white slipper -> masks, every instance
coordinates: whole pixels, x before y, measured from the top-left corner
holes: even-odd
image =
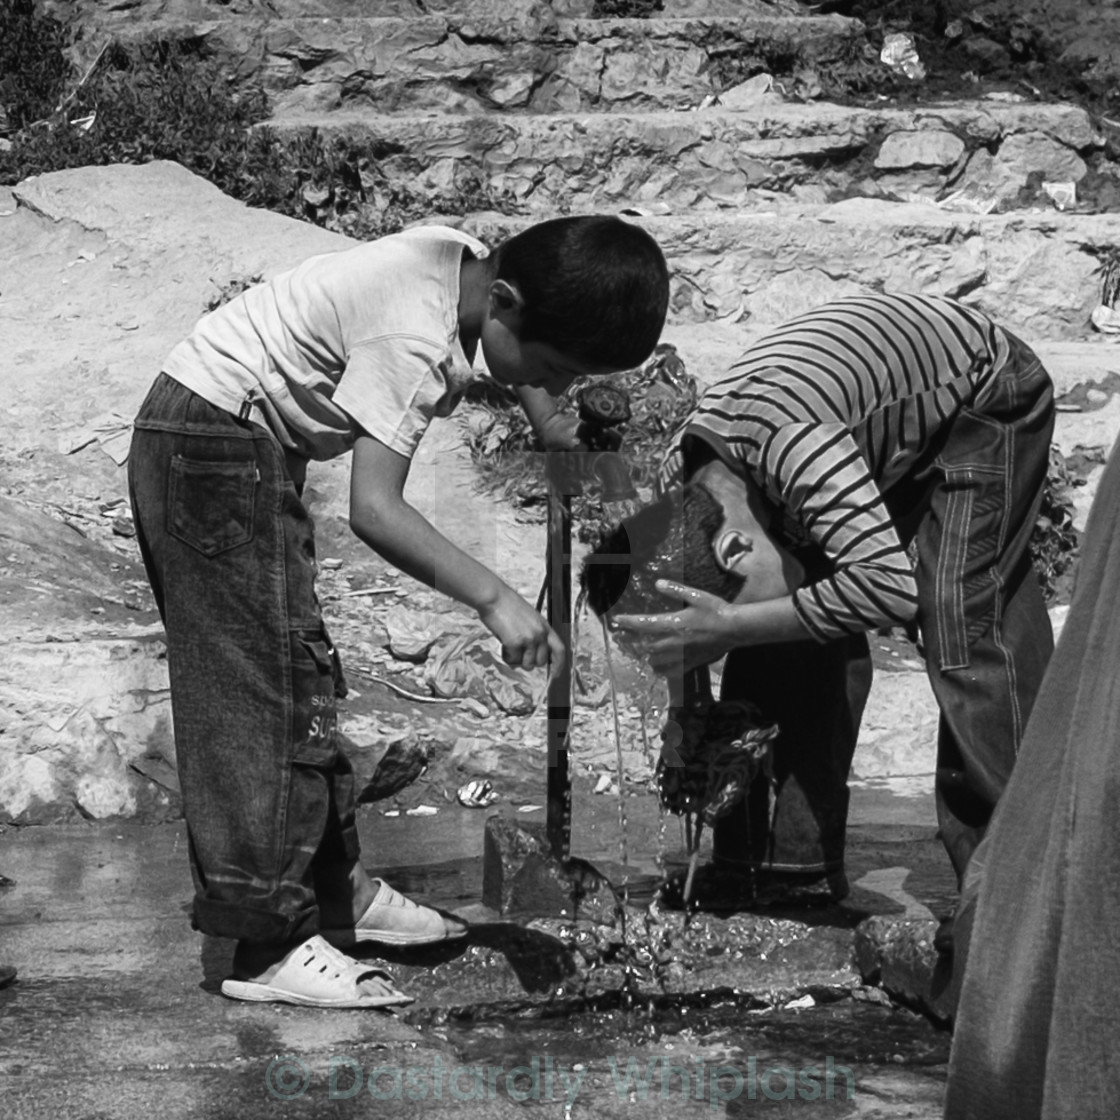
[[[379,885],[374,900],[352,928],[321,930],[322,936],[333,944],[346,947],[361,943],[377,943],[402,947],[427,945],[465,936],[468,931],[467,924],[450,917],[446,918],[434,909],[417,904],[381,880],[372,880]]]
[[[266,983],[228,979],[221,984],[222,994],[230,998],[253,1002],[279,1002],[315,1008],[375,1008],[397,1006],[414,1002],[412,998],[395,989],[387,972],[353,960],[331,946],[321,936],[315,935],[287,954],[273,977]]]

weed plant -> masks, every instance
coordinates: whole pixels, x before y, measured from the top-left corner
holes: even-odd
[[[67,40],[66,29],[54,19],[36,15],[33,0],[0,0],[0,134],[19,131],[34,122],[48,117],[62,98],[70,67],[63,53]]]
[[[283,137],[260,123],[270,115],[267,98],[261,89],[235,89],[226,64],[195,41],[112,45],[104,53],[86,82],[68,96],[64,114],[44,107],[58,105],[64,86],[47,78],[55,71],[47,64],[28,73],[33,85],[4,95],[8,119],[20,122],[8,150],[0,152],[0,183],[13,184],[29,176],[82,166],[174,160],[244,203],[305,220],[362,239],[394,233],[410,222],[436,213],[455,215],[481,210],[515,211],[511,197],[494,193],[476,176],[465,174],[452,190],[434,196],[388,180],[374,155],[340,137],[325,138],[314,129]],[[38,20],[39,31],[23,33],[23,41],[44,43],[61,58],[61,41],[48,20]]]

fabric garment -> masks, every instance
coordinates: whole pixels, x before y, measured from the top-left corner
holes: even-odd
[[[1013,767],[1022,734],[1052,648],[1050,622],[1028,547],[1046,476],[1053,425],[1053,390],[1049,377],[1032,350],[1009,334],[1004,362],[976,396],[956,412],[910,460],[910,470],[877,498],[904,558],[910,545],[918,557],[913,570],[922,652],[940,713],[935,792],[941,838],[959,878],[978,844]],[[783,777],[762,848],[757,834],[744,853],[741,829],[724,828],[716,837],[716,857],[790,869],[834,863],[843,845],[836,823],[847,804],[847,774],[871,671],[864,647],[854,647],[842,636],[829,656],[814,657],[809,649],[766,647],[730,656],[724,674],[724,693],[786,710],[786,729],[777,739],[776,758]],[[838,562],[825,539],[802,551],[811,586],[825,581]],[[811,698],[812,713],[800,711],[796,697]],[[785,687],[773,676],[776,665],[788,677]]]
[[[915,609],[915,580],[882,495],[910,475],[962,410],[974,407],[1006,365],[1011,341],[1005,331],[983,315],[952,300],[919,296],[874,294],[841,300],[807,313],[767,334],[750,348],[728,376],[709,387],[678,439],[700,437],[728,463],[753,479],[776,508],[786,537],[821,548],[832,561],[832,573],[795,593],[794,605],[807,630],[820,640],[908,621]],[[682,472],[684,455],[680,444],[666,459],[663,482]]]
[[[316,868],[358,858],[352,768],[335,741],[336,697],[345,691],[340,664],[327,635],[316,595],[313,527],[275,438],[263,428],[216,407],[170,377],[159,376],[137,416],[128,470],[137,539],[166,631],[176,750],[196,893],[193,915],[196,928],[214,936],[269,942],[304,940],[317,932]]]
[[[1088,521],[1070,610],[1028,725],[1017,765],[969,877],[960,909],[972,919],[955,923],[954,967],[964,968],[952,1051],[945,1111],[946,1120],[1081,1120],[1115,1116],[1120,1063],[1116,1040],[1120,994],[1120,781],[1120,636],[1115,605],[1120,592],[1120,455],[1114,450],[1101,481]]]
[[[721,682],[720,700],[746,700],[758,705],[765,722],[775,722],[780,730],[774,744],[774,796],[767,781],[755,781],[743,803],[718,821],[713,832],[714,856],[718,863],[800,875],[843,872],[849,796],[848,777],[872,677],[870,654],[866,635],[853,635],[824,644],[812,641],[739,649],[727,656]],[[813,688],[811,702],[807,701],[805,681]]]
[[[313,460],[327,460],[351,448],[360,428],[409,459],[433,417],[449,415],[474,375],[458,341],[459,276],[464,251],[481,258],[488,252],[476,239],[452,229],[428,225],[341,251],[315,256],[265,283],[250,288],[203,318],[167,358],[163,370],[213,404],[235,415],[249,414],[270,429],[283,446]]]

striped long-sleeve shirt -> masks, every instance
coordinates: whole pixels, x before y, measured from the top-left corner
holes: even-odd
[[[736,471],[752,479],[781,512],[781,525],[787,536],[816,543],[832,561],[833,574],[794,593],[795,607],[805,627],[820,640],[908,620],[916,608],[916,588],[912,570],[882,496],[907,473],[959,410],[972,404],[1008,358],[1009,344],[1006,333],[983,315],[952,300],[919,296],[869,295],[840,300],[792,320],[755,343],[723,379],[711,386],[677,436],[661,470],[662,486],[680,480],[685,465],[680,445],[687,435],[702,438]]]

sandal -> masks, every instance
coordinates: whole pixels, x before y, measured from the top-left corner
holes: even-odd
[[[332,944],[347,947],[355,944],[372,942],[401,947],[427,945],[465,936],[468,931],[467,924],[453,917],[444,915],[432,908],[420,905],[403,895],[382,880],[372,880],[379,885],[375,899],[351,929],[322,930],[321,935]]]
[[[252,1002],[278,1002],[317,1008],[375,1008],[397,1006],[414,1002],[413,998],[402,993],[393,986],[391,977],[387,972],[353,960],[331,946],[317,934],[301,944],[287,955],[276,972],[266,983],[228,978],[221,985],[222,994],[230,998]]]

